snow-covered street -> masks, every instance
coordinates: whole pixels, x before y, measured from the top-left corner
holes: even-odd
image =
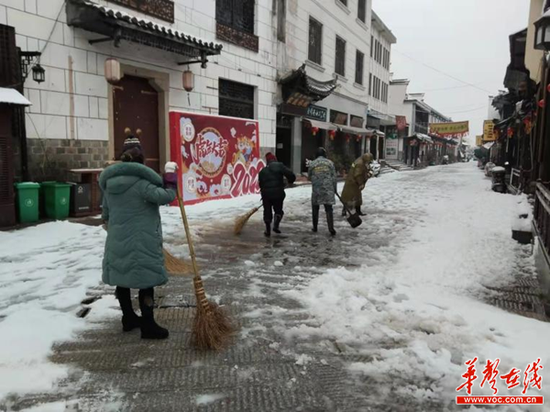
[[[543,364],[549,359],[550,323],[503,311],[489,303],[496,289],[512,284],[519,277],[537,283],[531,246],[521,246],[510,237],[515,217],[528,210],[527,197],[492,193],[490,183],[473,163],[434,167],[415,172],[391,173],[369,181],[364,193],[364,225],[353,231],[341,217],[336,220],[337,237],[330,238],[322,215],[318,234],[310,232],[310,186],[287,190],[283,234],[264,239],[260,212],[254,215],[239,238],[232,235],[233,219],[257,205],[258,197],[252,196],[191,206],[188,210],[208,296],[229,308],[241,327],[232,347],[219,354],[194,352],[189,343],[193,299],[190,278],[178,277],[159,290],[158,321],[172,332],[167,342],[140,342],[139,333],[121,334],[118,307],[111,288],[100,285],[104,232],[101,228],[66,222],[50,223],[14,232],[0,233],[0,409],[42,411],[88,410],[139,411],[143,410],[276,411],[435,411],[458,410],[454,403],[468,360],[478,357],[478,377],[487,360],[500,359],[499,370],[522,369],[540,358]],[[166,248],[180,257],[188,257],[178,208],[165,208],[162,215]],[[499,394],[521,394],[523,384],[509,392],[503,381],[498,381]],[[493,394],[488,384],[482,390],[475,382],[475,395]],[[543,379],[543,392],[530,388],[527,394],[550,396]],[[76,316],[83,306],[92,310],[83,318]],[[491,410],[514,411],[522,408],[511,406]]]

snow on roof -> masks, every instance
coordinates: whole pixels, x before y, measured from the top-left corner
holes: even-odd
[[[16,90],[12,88],[0,88],[0,103],[9,104],[28,106],[32,103]]]

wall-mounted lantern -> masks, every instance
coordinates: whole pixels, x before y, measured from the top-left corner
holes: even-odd
[[[104,65],[104,72],[105,78],[109,84],[116,84],[121,81],[122,75],[121,66],[119,61],[114,58],[106,58]]]
[[[535,27],[535,49],[539,50],[550,51],[550,10],[548,10],[534,23]]]
[[[191,92],[194,88],[194,75],[192,71],[188,70],[186,70],[185,72],[184,70],[182,77],[183,83],[183,87],[187,92]]]

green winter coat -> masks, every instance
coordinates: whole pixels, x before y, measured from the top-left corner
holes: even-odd
[[[362,187],[364,188],[370,176],[370,164],[374,158],[369,152],[358,159],[353,163],[349,172],[347,175],[343,191],[341,196],[342,200],[348,208],[354,208],[359,207],[363,204],[362,195]]]
[[[162,247],[162,233],[159,206],[172,202],[177,194],[172,190],[163,188],[163,180],[158,174],[148,167],[138,163],[120,163],[108,167],[100,176],[99,183],[103,193],[103,218],[108,224],[108,231],[103,262],[103,282],[110,285],[128,288],[145,289],[165,284],[168,280],[165,268]]]

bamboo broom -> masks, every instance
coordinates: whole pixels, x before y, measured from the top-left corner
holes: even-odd
[[[252,215],[253,215],[263,206],[259,206],[254,208],[249,211],[244,215],[241,216],[236,219],[234,229],[234,234],[236,235],[240,235],[244,227]]]
[[[197,307],[193,327],[193,344],[200,349],[210,349],[219,350],[224,348],[227,344],[234,329],[228,316],[219,306],[214,303],[208,301],[198,267],[193,243],[182,197],[180,189],[178,184],[177,193],[178,201],[187,238],[194,275],[193,281],[197,303]]]

